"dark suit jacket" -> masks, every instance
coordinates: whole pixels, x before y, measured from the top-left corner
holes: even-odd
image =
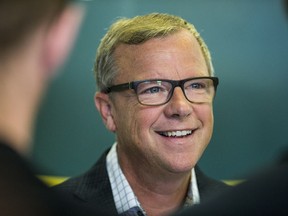
[[[82,175],[77,177],[72,178],[59,185],[56,186],[55,189],[63,192],[66,197],[66,199],[73,203],[80,203],[84,206],[91,208],[92,207],[99,208],[99,207],[106,211],[108,215],[117,215],[117,211],[115,206],[112,192],[107,171],[106,166],[106,156],[109,150],[107,150],[100,158],[92,168]],[[214,180],[206,176],[196,167],[195,171],[201,200],[205,200],[210,194],[217,193],[221,191],[226,189],[228,186],[222,182]],[[82,215],[88,214],[86,212],[82,212]]]

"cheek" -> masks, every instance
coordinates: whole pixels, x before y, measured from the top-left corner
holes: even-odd
[[[130,136],[133,141],[133,142],[135,145],[139,145],[141,146],[143,141],[146,140],[147,142],[149,138],[148,134],[151,128],[151,115],[145,114],[147,113],[142,110],[138,110],[133,113],[133,116],[128,116],[130,119],[129,126],[129,130]]]
[[[135,121],[137,118],[137,126],[142,128],[144,130],[153,130],[153,125],[157,123],[163,114],[163,108],[159,107],[153,107],[149,106],[151,107],[143,107],[137,111],[135,117]]]
[[[124,139],[128,139],[128,137],[134,139],[142,133],[149,123],[149,116],[141,106],[142,105],[127,103],[122,103],[120,107],[118,103],[118,105],[115,110],[114,115],[115,122],[116,126],[116,131],[119,136],[128,136]]]
[[[135,109],[137,106],[136,102],[132,100],[132,97],[128,97],[128,96],[125,97],[121,95],[120,94],[117,98],[116,95],[113,101],[113,108],[112,113],[113,111],[113,116],[117,129],[118,130],[130,124],[132,118],[133,119],[134,118],[136,111],[136,109]]]
[[[201,122],[203,127],[207,127],[205,128],[212,130],[213,128],[214,120],[213,113],[213,109],[212,104],[203,104],[196,108],[195,109],[196,114],[198,118]]]
[[[118,138],[124,141],[133,140],[133,143],[140,143],[150,138],[149,134],[153,131],[153,126],[163,114],[163,108],[159,107],[144,106],[138,103],[135,97],[130,97],[121,97],[115,98],[113,105],[113,114],[114,120],[116,127],[116,131]]]
[[[127,117],[128,118],[130,119],[129,126],[129,130],[130,136],[133,141],[133,143],[141,148],[145,148],[149,146],[149,144],[154,143],[153,138],[154,140],[154,125],[157,125],[157,123],[163,112],[161,109],[155,109],[155,107],[148,107],[140,106],[139,109],[135,108],[132,115],[130,117],[129,113]]]

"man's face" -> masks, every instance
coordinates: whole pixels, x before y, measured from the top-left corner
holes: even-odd
[[[150,172],[161,173],[159,172],[180,173],[190,172],[199,159],[211,138],[213,127],[213,118],[212,103],[193,104],[186,99],[180,87],[176,87],[170,101],[164,105],[154,106],[146,106],[142,105],[138,102],[134,90],[128,90],[111,93],[111,108],[118,144],[118,153],[121,166],[132,168],[135,164],[139,169],[146,169]],[[152,39],[140,45],[121,45],[115,49],[115,57],[117,66],[120,70],[114,82],[115,85],[132,81],[151,79],[164,79],[179,80],[194,77],[209,76],[207,67],[199,45],[192,34],[184,30],[173,35],[163,38]],[[178,132],[179,136],[167,136],[167,132]],[[182,135],[179,132],[187,131],[192,133],[188,135]]]

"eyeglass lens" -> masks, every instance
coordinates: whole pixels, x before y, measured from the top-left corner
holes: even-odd
[[[171,99],[173,93],[176,86],[174,86],[172,81],[153,80],[151,81],[144,81],[137,84],[136,90],[137,96],[140,103],[144,105],[159,105],[163,104],[167,102]],[[184,92],[186,99],[191,102],[198,103],[212,102],[215,92],[213,80],[208,78],[197,79],[187,80],[181,87]]]

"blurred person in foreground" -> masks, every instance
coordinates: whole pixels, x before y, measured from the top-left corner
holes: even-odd
[[[39,180],[35,176],[33,169],[28,161],[27,157],[33,142],[33,128],[39,104],[50,80],[55,76],[56,71],[62,64],[68,54],[76,35],[83,13],[83,8],[76,5],[67,0],[1,0],[0,3],[0,215],[7,215],[11,216],[22,215],[37,216],[56,215],[66,215],[68,207],[63,208],[64,202],[50,189]]]
[[[167,215],[181,208],[199,203],[210,195],[226,189],[227,185],[221,182],[210,178],[203,174],[197,165],[198,161],[211,139],[213,128],[213,103],[219,78],[215,77],[209,51],[206,45],[193,25],[180,17],[167,14],[153,13],[128,19],[124,18],[116,21],[110,28],[102,40],[98,49],[95,64],[95,72],[98,90],[95,95],[95,104],[102,117],[104,123],[108,130],[116,134],[116,142],[101,157],[95,165],[87,172],[80,176],[72,178],[55,188],[67,194],[67,200],[85,206],[99,206],[105,209],[112,215]]]
[[[277,163],[259,173],[240,184],[229,189],[228,190],[205,201],[199,205],[184,210],[180,213],[174,216],[211,216],[209,215],[218,216],[263,216],[288,216],[288,201],[287,197],[288,191],[288,150],[285,156],[285,153],[281,160]]]

